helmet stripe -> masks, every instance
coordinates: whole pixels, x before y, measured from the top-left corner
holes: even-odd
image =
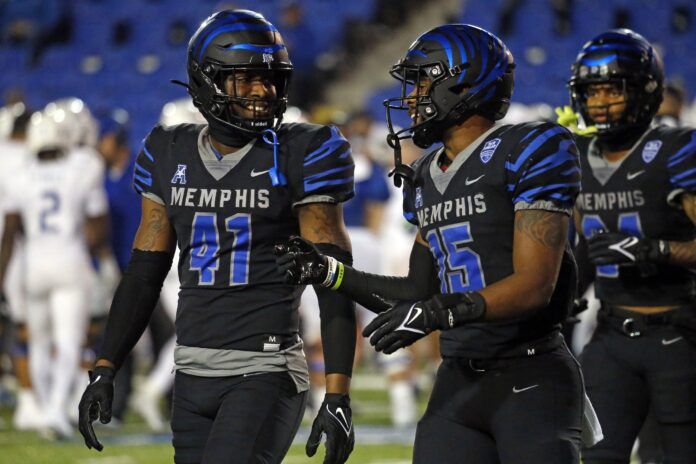
[[[200,60],[207,47],[212,40],[219,35],[226,32],[243,31],[249,30],[254,31],[263,31],[278,32],[274,26],[270,24],[256,24],[238,23],[228,23],[210,32],[203,43],[198,50],[198,60]]]
[[[285,49],[285,44],[276,44],[272,46],[247,44],[235,44],[224,48],[227,50],[246,50],[255,52],[260,53],[266,53],[270,54],[280,50]]]
[[[423,41],[428,40],[435,41],[441,44],[445,51],[448,58],[449,66],[451,68],[454,66],[453,61],[452,49],[449,43],[447,38],[443,35],[438,33],[427,33],[419,39]]]

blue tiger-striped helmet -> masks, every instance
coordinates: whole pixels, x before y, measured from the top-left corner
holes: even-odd
[[[626,132],[638,128],[640,132],[648,127],[659,108],[662,98],[664,74],[662,62],[656,50],[643,36],[629,29],[615,29],[601,34],[586,43],[580,51],[572,68],[572,76],[569,81],[570,97],[574,108],[583,118],[587,125],[595,125],[599,138],[609,140],[625,137]],[[601,123],[594,122],[589,114],[587,100],[587,90],[591,84],[615,83],[624,93],[624,100],[619,104],[627,104],[621,118],[614,121],[608,117]],[[604,105],[604,109],[608,111],[610,105]]]
[[[265,130],[278,128],[287,105],[288,86],[293,67],[281,36],[276,27],[256,12],[245,10],[225,10],[214,14],[202,23],[189,41],[187,67],[189,80],[188,89],[195,105],[208,122],[213,136],[222,142],[239,137],[240,130],[246,136],[257,137]],[[271,101],[226,94],[224,90],[224,81],[232,73],[251,72],[267,73],[276,90],[276,98]],[[253,117],[243,117],[233,110],[235,105],[253,108]],[[269,108],[257,114],[257,107]]]
[[[391,110],[408,110],[413,122],[412,126],[397,133],[390,129],[393,136],[400,138],[411,137],[417,146],[425,148],[441,140],[445,130],[464,121],[472,115],[477,114],[492,120],[498,120],[505,116],[509,106],[514,84],[514,63],[513,56],[502,41],[491,33],[478,27],[466,24],[447,24],[435,28],[421,35],[409,48],[404,58],[400,59],[391,69],[391,75],[402,83],[401,97],[385,100],[384,104],[387,109],[387,119],[391,129]],[[416,96],[411,94],[414,89],[423,88]]]

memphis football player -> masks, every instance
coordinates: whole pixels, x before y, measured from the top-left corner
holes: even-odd
[[[353,196],[353,164],[349,145],[335,127],[306,124],[282,124],[292,66],[279,31],[261,15],[247,10],[222,10],[203,22],[188,44],[188,93],[208,124],[186,124],[154,128],[147,137],[135,167],[134,186],[142,196],[142,217],[131,260],[112,302],[103,348],[80,406],[80,429],[88,446],[102,450],[90,423],[94,420],[109,421],[115,371],[141,335],[158,298],[176,247],[180,250],[178,265],[180,288],[176,320],[175,379],[172,420],[175,463],[281,462],[301,422],[308,388],[307,366],[298,334],[298,308],[301,289],[285,283],[275,267],[274,244],[290,234],[299,234],[322,244],[322,249],[343,262],[351,263],[350,244],[343,225],[341,203]],[[353,447],[354,437],[348,392],[355,344],[355,307],[347,297],[319,289],[328,391],[313,426],[307,446],[307,454],[314,455],[324,433],[327,437],[327,463],[345,463]]]

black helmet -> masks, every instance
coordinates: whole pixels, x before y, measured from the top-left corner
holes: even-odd
[[[392,137],[404,138],[411,137],[417,146],[425,148],[441,140],[444,131],[476,114],[495,120],[502,119],[508,110],[514,83],[514,64],[512,55],[501,40],[486,30],[468,24],[450,24],[437,27],[421,35],[409,48],[404,58],[400,59],[391,69],[391,75],[402,82],[401,97],[388,99],[384,103]],[[415,107],[420,118],[414,118],[415,124],[405,130],[393,133],[390,110],[409,110],[409,102],[414,100],[409,94],[413,86],[418,87],[423,78],[427,78],[432,82],[426,95],[419,95],[415,100]]]
[[[584,45],[572,67],[572,76],[569,82],[570,96],[573,107],[582,117],[587,124],[596,126],[598,137],[611,145],[616,145],[622,139],[635,139],[630,134],[642,134],[656,114],[662,100],[663,83],[664,75],[662,62],[657,52],[644,37],[628,29],[614,29],[599,35]],[[589,84],[611,83],[618,85],[624,92],[626,108],[619,120],[611,120],[607,117],[605,122],[595,123],[589,115],[587,100],[587,89]],[[624,140],[630,146],[634,140]],[[606,105],[607,112],[611,105]]]
[[[225,10],[214,14],[202,23],[189,42],[187,66],[189,81],[188,89],[195,105],[208,122],[213,136],[224,144],[237,145],[240,138],[257,137],[265,130],[278,128],[287,105],[288,86],[293,67],[278,29],[260,14],[246,10]],[[224,92],[224,81],[229,74],[240,71],[268,71],[276,90],[277,99],[266,102],[271,110],[262,116],[249,118],[240,116],[233,111],[232,103],[244,106],[252,103],[254,110],[259,99],[229,95]]]

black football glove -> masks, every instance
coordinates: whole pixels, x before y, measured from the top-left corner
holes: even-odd
[[[390,354],[399,349],[410,345],[434,330],[447,330],[473,320],[481,318],[485,311],[485,301],[481,295],[475,292],[436,295],[427,301],[410,302],[400,301],[390,309],[378,315],[363,331],[363,336],[370,337],[370,343],[374,346],[376,351],[382,351],[386,354]]]
[[[346,462],[354,447],[355,439],[349,395],[327,393],[312,426],[306,446],[306,454],[310,457],[314,456],[321,441],[322,434],[326,434],[326,453],[323,464],[342,464]]]
[[[324,283],[327,277],[329,267],[327,257],[320,253],[313,243],[299,236],[292,236],[287,242],[276,245],[274,251],[277,257],[276,262],[279,270],[285,277],[287,283],[299,285],[316,284],[320,285]]]
[[[622,233],[608,232],[606,233],[598,233],[588,239],[588,257],[595,265],[638,265],[650,263],[666,262],[670,254],[669,245],[667,241],[636,237]]]
[[[79,406],[79,421],[78,428],[84,439],[86,445],[89,449],[94,448],[102,452],[103,446],[98,440],[92,426],[92,422],[99,419],[101,423],[105,424],[110,422],[114,392],[114,379],[115,373],[114,369],[104,366],[100,366],[89,372],[90,383],[83,394]]]

